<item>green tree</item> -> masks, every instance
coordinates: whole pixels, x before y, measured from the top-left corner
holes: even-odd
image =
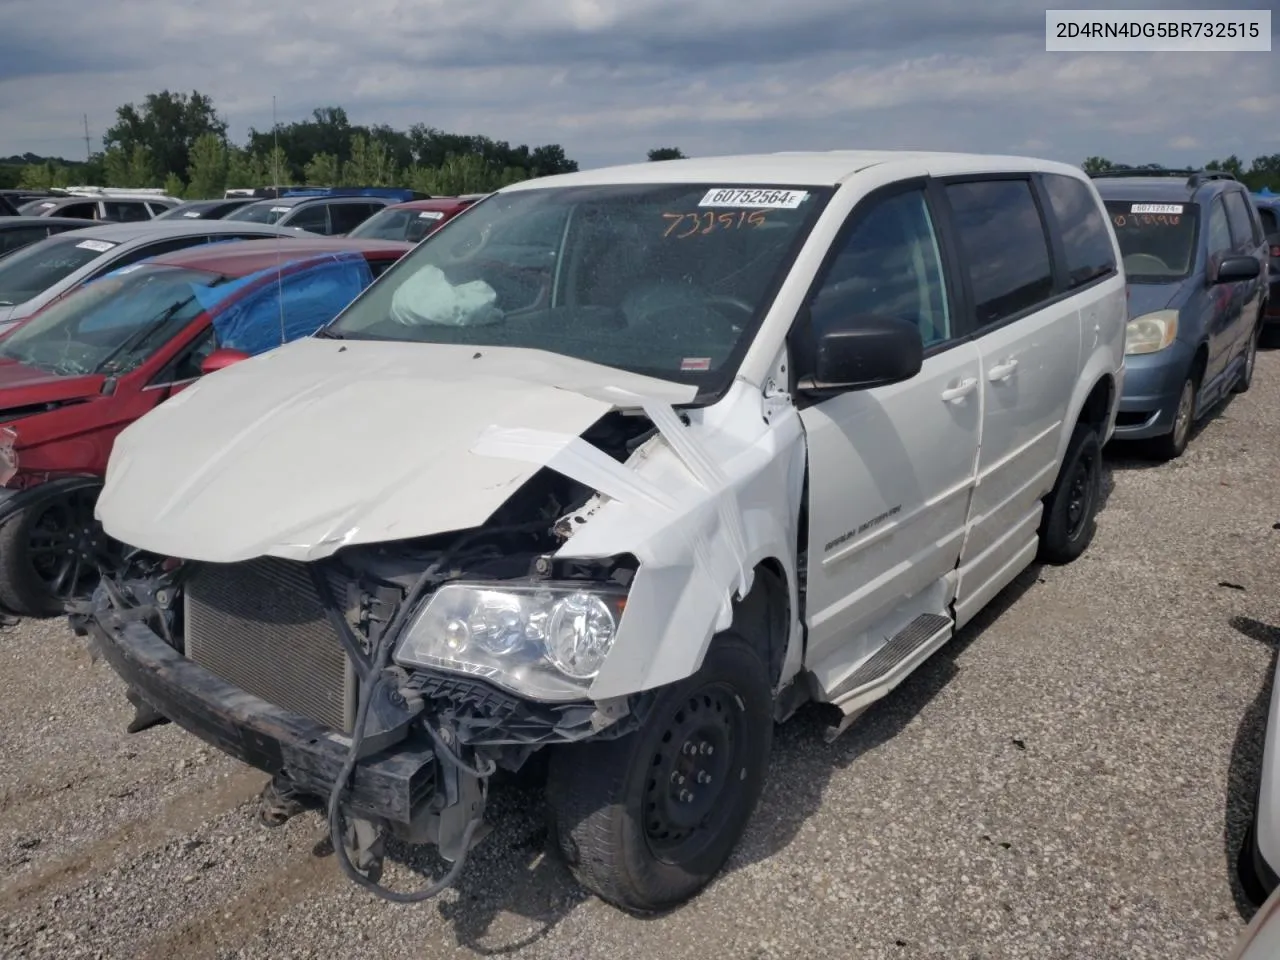
[[[177,198],[181,198],[186,194],[187,190],[186,186],[181,178],[176,173],[171,173],[166,176],[163,186],[166,195]]]
[[[648,151],[648,161],[660,161],[686,158],[685,154],[677,147],[660,147]]]
[[[1105,158],[1097,156],[1090,156],[1081,164],[1081,168],[1089,175],[1097,175],[1115,169],[1115,165],[1109,160]]]
[[[310,161],[305,165],[304,172],[305,184],[313,186],[337,186],[341,178],[341,166],[337,155],[326,153],[319,153],[312,157]]]
[[[125,156],[132,157],[138,147],[147,148],[152,158],[152,168],[161,178],[170,173],[185,174],[190,164],[190,153],[199,137],[211,133],[225,139],[227,124],[216,113],[211,98],[194,90],[190,95],[166,90],[146,96],[141,104],[127,104],[117,109],[117,121],[104,135],[104,145],[108,152],[114,148],[121,150]]]
[[[42,190],[70,186],[71,178],[70,172],[66,166],[50,159],[38,164],[29,164],[23,167],[17,184],[21,189]]]
[[[113,146],[107,149],[103,159],[106,181],[108,186],[126,188],[143,188],[156,186],[159,180],[154,159],[149,149],[143,143],[136,143],[129,151],[119,146]]]
[[[238,148],[230,151],[228,161],[228,169],[226,181],[226,188],[257,188],[268,184],[270,178],[265,159],[261,156]]]
[[[229,150],[224,140],[216,134],[209,133],[201,136],[193,144],[190,155],[191,159],[187,172],[189,182],[188,193],[193,198],[209,199],[222,197],[227,186],[229,160]]]
[[[351,141],[351,158],[342,168],[343,185],[354,186],[393,186],[400,179],[400,173],[386,143],[367,138],[362,134],[356,134]]]

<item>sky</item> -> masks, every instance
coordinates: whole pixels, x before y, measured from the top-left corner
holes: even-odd
[[[273,95],[281,122],[306,118],[315,106],[342,105],[354,124],[427,125],[517,143],[560,143],[583,168],[643,160],[650,147],[677,146],[690,155],[837,148],[916,149],[1023,153],[1076,163],[1093,154],[1128,163],[1193,164],[1235,153],[1243,158],[1280,152],[1280,43],[1272,53],[1045,53],[1044,5],[1013,0],[471,0],[221,0],[194,4],[167,0],[3,0],[5,27],[0,33],[0,157],[24,152],[83,158],[85,113],[96,150],[119,105],[165,88],[209,94],[238,141],[252,128],[270,129]],[[1130,3],[1126,8],[1267,8],[1266,0]]]

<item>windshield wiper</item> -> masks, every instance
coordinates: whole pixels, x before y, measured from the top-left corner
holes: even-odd
[[[111,367],[116,358],[130,353],[166,324],[180,311],[196,299],[193,294],[187,298],[172,305],[153,321],[136,332],[97,365],[97,372],[112,372]]]
[[[312,336],[317,338],[330,339],[338,339],[336,340],[346,339],[346,334],[323,327],[315,332]]]

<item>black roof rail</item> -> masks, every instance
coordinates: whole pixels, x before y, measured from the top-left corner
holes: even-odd
[[[1120,168],[1090,173],[1090,178],[1131,178],[1154,177],[1186,177],[1188,186],[1193,188],[1212,180],[1236,180],[1233,174],[1222,170],[1150,168]]]

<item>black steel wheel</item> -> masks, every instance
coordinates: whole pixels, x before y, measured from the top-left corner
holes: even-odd
[[[1102,472],[1102,456],[1100,440],[1096,429],[1091,424],[1077,424],[1068,444],[1055,486],[1046,500],[1040,528],[1040,559],[1052,563],[1067,563],[1080,556],[1092,540],[1097,512],[1101,498]]]
[[[0,528],[0,604],[14,613],[26,617],[49,617],[63,614],[67,600],[89,597],[99,581],[101,568],[112,569],[121,562],[122,548],[107,536],[93,516],[99,487],[83,486],[37,498],[6,520]]]
[[[662,690],[640,729],[624,737],[556,748],[550,761],[547,790],[551,836],[580,883],[605,900],[632,912],[648,913],[672,907],[694,896],[723,868],[743,832],[763,788],[772,738],[772,695],[764,660],[748,642],[732,632],[718,635],[696,675]]]

